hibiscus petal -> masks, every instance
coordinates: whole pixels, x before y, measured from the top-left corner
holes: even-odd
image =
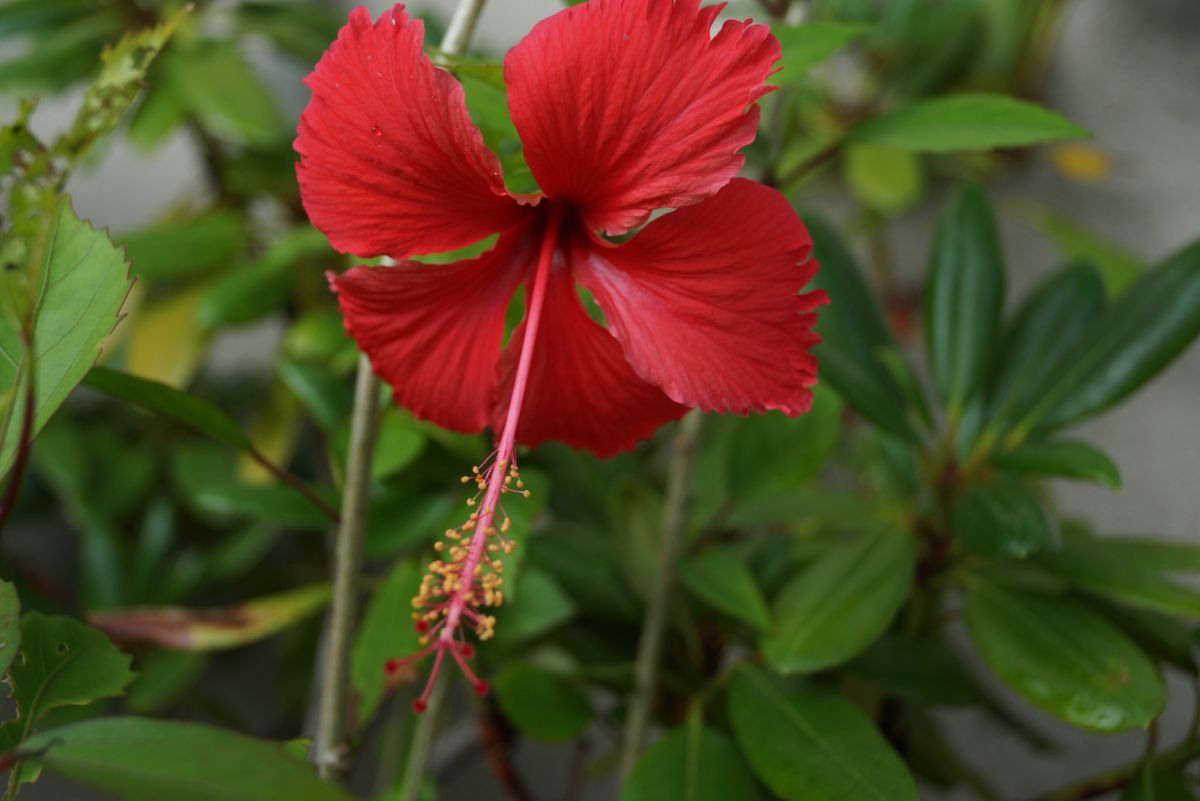
[[[576,261],[578,278],[594,295],[635,371],[676,401],[708,411],[747,413],[773,409],[796,415],[808,409],[818,366],[809,349],[820,340],[812,330],[816,307],[828,301],[822,292],[797,293],[816,273],[809,234],[784,197],[776,191],[745,179],[735,179],[712,199],[658,218],[620,248],[593,244]]]
[[[445,428],[474,433],[486,427],[496,396],[497,372],[507,307],[531,255],[527,225],[502,234],[494,248],[477,258],[445,265],[430,265],[408,262],[392,267],[356,267],[332,279],[347,329],[370,359],[376,373],[392,386],[397,403]]]
[[[763,83],[781,52],[768,27],[728,20],[714,38],[709,34],[720,5],[699,9],[699,0],[592,0],[543,20],[507,55],[504,66],[511,114],[524,143],[526,159],[542,190],[552,198],[570,201],[582,209],[587,226],[617,234],[638,225],[656,208],[675,208],[696,203],[714,194],[736,174],[745,160],[738,150],[753,141],[759,113],[753,102],[771,89]]]
[[[297,171],[303,203],[310,219],[338,250],[367,258],[385,254],[398,259],[464,247],[512,224],[523,209],[506,193],[497,157],[485,147],[481,134],[467,116],[462,86],[448,73],[434,67],[422,50],[423,22],[409,18],[399,5],[372,24],[366,8],[358,7],[306,82],[314,94],[302,116],[294,149],[302,156]]]
[[[547,440],[561,441],[604,457],[629,448],[648,437],[664,423],[682,416],[687,410],[638,377],[628,365],[617,341],[603,328],[590,319],[581,304],[569,271],[558,267],[549,278],[537,341],[534,345],[526,394],[523,400],[516,441],[533,447]],[[524,321],[515,331],[500,360],[501,382],[493,427],[499,431],[507,412],[525,329]]]

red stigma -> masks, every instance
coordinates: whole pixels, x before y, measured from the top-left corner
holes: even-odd
[[[400,660],[392,658],[387,660],[386,661],[384,666],[385,672],[389,675],[394,675],[400,671],[402,664]]]
[[[474,684],[474,690],[477,695],[481,697],[487,695],[490,689],[489,683],[483,681],[479,681]]]
[[[413,701],[412,706],[413,710],[418,714],[424,713],[427,709],[427,704],[423,699],[417,699]]]
[[[415,622],[414,626],[415,630],[419,633],[424,634],[428,632],[430,627],[427,620],[422,619]]]
[[[464,642],[459,647],[461,655],[466,659],[470,659],[473,658],[475,652],[473,646]]]

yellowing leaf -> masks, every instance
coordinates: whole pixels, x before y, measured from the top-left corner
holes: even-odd
[[[197,309],[203,294],[201,288],[192,288],[167,299],[150,304],[138,310],[131,320],[130,342],[125,365],[127,372],[177,388],[185,387],[194,375],[204,354],[208,334],[198,324]]]

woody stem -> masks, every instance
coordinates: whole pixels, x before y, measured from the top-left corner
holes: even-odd
[[[526,316],[524,336],[507,413],[494,460],[488,471],[482,504],[461,574],[461,586],[450,600],[440,637],[448,646],[452,642],[460,619],[472,596],[476,570],[483,556],[489,531],[492,527],[507,471],[513,463],[516,434],[544,304],[545,296],[561,221],[560,212],[552,206],[547,220]]]
[[[674,438],[668,471],[668,483],[661,520],[658,557],[638,648],[634,677],[634,687],[625,729],[619,766],[619,774],[623,783],[627,780],[641,752],[651,715],[660,663],[670,595],[685,517],[688,484],[692,454],[702,420],[699,411],[693,410],[682,420]]]

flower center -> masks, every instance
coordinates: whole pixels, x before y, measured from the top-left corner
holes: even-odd
[[[385,667],[390,680],[398,678],[403,668],[433,652],[435,661],[424,691],[413,704],[418,713],[425,710],[444,657],[448,652],[480,694],[487,692],[487,685],[476,677],[467,663],[474,650],[463,640],[462,629],[465,622],[482,639],[488,639],[493,633],[495,618],[481,613],[479,608],[499,606],[503,600],[503,563],[498,556],[510,553],[516,544],[504,536],[510,522],[501,505],[501,495],[510,491],[529,496],[520,479],[515,460],[515,440],[554,257],[562,225],[562,208],[552,204],[548,210],[525,322],[525,330],[508,409],[494,454],[468,476],[463,476],[463,483],[475,482],[479,493],[466,504],[477,508],[463,525],[446,532],[446,542],[437,542],[435,549],[449,558],[433,561],[417,595],[413,600],[414,618],[424,649],[402,660],[389,660]]]

